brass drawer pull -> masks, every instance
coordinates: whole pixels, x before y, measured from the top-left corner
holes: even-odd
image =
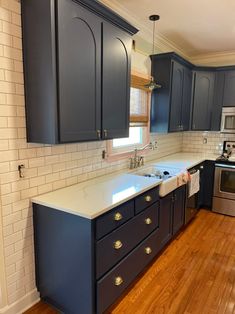
[[[152,222],[151,218],[146,218],[145,221],[146,225],[148,225],[152,224]]]
[[[146,203],[147,202],[151,202],[152,201],[152,197],[149,195],[148,194],[145,198]]]
[[[121,241],[119,240],[118,240],[114,242],[113,247],[117,250],[121,249],[123,245]]]
[[[117,212],[116,214],[115,212],[114,219],[115,221],[119,221],[122,220],[123,217],[121,213]]]
[[[152,249],[150,247],[146,247],[145,249],[145,253],[148,255],[150,255],[152,253]]]
[[[123,277],[117,276],[119,277],[116,277],[114,282],[115,284],[115,286],[119,286],[124,282],[122,278]]]

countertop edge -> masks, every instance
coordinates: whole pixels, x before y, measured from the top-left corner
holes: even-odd
[[[32,198],[31,201],[34,204],[41,205],[43,206],[52,208],[60,211],[78,216],[84,218],[92,220],[119,206],[125,203],[151,189],[158,186],[162,183],[162,180],[158,180],[160,181],[153,182],[149,184],[149,186],[144,188],[130,196],[122,200],[103,209],[98,210],[96,214],[91,215],[82,213],[81,212],[72,210],[72,209],[56,206],[47,202],[45,202]]]

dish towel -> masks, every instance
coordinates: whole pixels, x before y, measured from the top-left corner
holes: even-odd
[[[188,188],[189,186],[188,193],[188,197],[190,197],[197,193],[198,191],[199,193],[200,187],[200,173],[199,169],[196,173],[190,174],[190,180],[188,184],[189,185]]]
[[[186,171],[182,172],[177,176],[177,186],[179,187],[187,183],[189,180],[188,172]]]

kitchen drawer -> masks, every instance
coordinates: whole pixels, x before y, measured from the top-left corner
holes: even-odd
[[[96,239],[98,240],[115,229],[120,226],[134,216],[134,200],[127,202],[105,214],[96,219]]]
[[[128,286],[147,265],[157,254],[161,249],[160,245],[159,236],[159,229],[156,229],[152,234],[135,249],[125,258],[113,269],[97,282],[97,313],[99,314],[104,312],[122,293]]]
[[[104,238],[97,242],[96,249],[96,278],[99,278],[110,269],[117,263],[142,241],[155,229],[159,226],[159,203],[157,202],[148,208],[143,212],[136,216],[128,222]]]
[[[135,212],[138,213],[142,211],[146,208],[148,207],[158,200],[159,200],[159,189],[158,187],[153,189],[149,191],[148,191],[143,194],[139,196],[135,199]]]

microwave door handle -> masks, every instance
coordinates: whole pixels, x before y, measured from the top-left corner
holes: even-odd
[[[224,132],[225,130],[225,114],[222,114],[221,125],[221,132]]]

